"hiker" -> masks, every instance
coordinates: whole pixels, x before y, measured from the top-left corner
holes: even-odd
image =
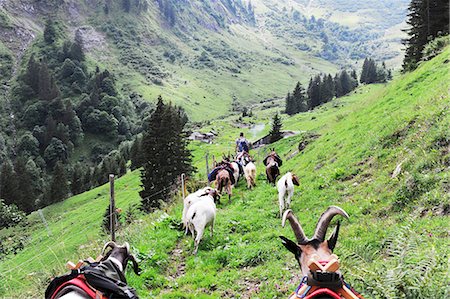
[[[238,162],[244,154],[249,152],[249,144],[248,140],[244,137],[244,133],[242,132],[241,131],[239,138],[236,139],[236,150],[237,154],[236,159]]]

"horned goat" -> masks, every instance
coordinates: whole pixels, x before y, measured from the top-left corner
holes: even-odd
[[[320,217],[316,226],[314,234],[311,239],[307,238],[299,222],[290,209],[286,210],[283,215],[282,222],[283,228],[287,219],[290,223],[297,240],[297,243],[283,236],[280,236],[283,245],[294,254],[301,268],[303,276],[307,276],[309,272],[308,261],[315,257],[321,261],[328,261],[333,259],[332,253],[337,242],[340,226],[340,222],[338,221],[335,229],[331,236],[328,240],[325,240],[327,229],[333,217],[337,215],[340,215],[348,219],[349,217],[347,213],[341,208],[334,206],[330,206]]]

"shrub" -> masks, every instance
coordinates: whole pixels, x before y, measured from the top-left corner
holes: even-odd
[[[424,48],[422,52],[423,55],[421,60],[426,61],[430,60],[434,57],[441,53],[446,46],[450,44],[450,35],[445,35],[447,36],[443,36],[436,38],[428,43]]]
[[[4,201],[5,200],[0,199],[0,229],[14,226],[20,223],[25,220],[25,213],[19,210],[16,205],[12,204],[11,205],[7,205]]]

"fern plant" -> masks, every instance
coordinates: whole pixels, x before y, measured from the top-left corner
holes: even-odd
[[[345,263],[346,274],[354,284],[355,289],[359,290],[368,297],[388,299],[401,298],[449,298],[450,292],[448,281],[448,268],[449,262],[448,257],[442,260],[437,255],[434,247],[428,245],[427,237],[414,230],[415,217],[410,217],[397,231],[381,242],[381,250],[377,251],[367,247],[354,248],[349,252],[345,252],[341,255],[349,264]]]

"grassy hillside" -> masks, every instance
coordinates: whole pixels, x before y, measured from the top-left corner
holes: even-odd
[[[363,86],[350,95],[327,104],[311,112],[283,118],[284,128],[302,133],[280,141],[274,145],[285,161],[281,172],[293,171],[300,177],[300,186],[296,190],[292,207],[307,233],[311,235],[317,219],[326,207],[332,204],[341,206],[350,214],[350,221],[344,221],[335,253],[341,257],[344,276],[355,288],[369,298],[444,298],[448,297],[448,227],[450,204],[449,191],[450,131],[448,70],[449,50],[419,67],[415,72],[398,77],[391,84]],[[252,153],[257,158],[258,178],[256,190],[248,191],[240,183],[231,201],[224,199],[219,207],[214,237],[205,236],[197,256],[192,256],[192,240],[177,229],[182,207],[180,196],[162,211],[147,215],[134,214],[134,221],[118,233],[118,241],[129,241],[141,262],[142,275],[127,274],[130,283],[143,298],[285,298],[299,283],[300,270],[292,255],[285,250],[278,238],[279,234],[294,238],[289,228],[281,229],[276,197],[276,190],[265,182],[261,162],[266,148]],[[30,215],[28,228],[0,231],[0,235],[26,236],[26,249],[8,257],[0,262],[0,296],[7,297],[41,296],[50,275],[63,274],[65,261],[97,254],[107,237],[99,235],[101,218],[107,203],[107,185],[43,209],[53,235],[48,236],[36,213]],[[204,179],[204,153],[218,154],[232,150],[234,137],[242,130],[252,137],[252,132],[235,117],[214,122],[204,130],[214,128],[220,134],[214,145],[192,143],[199,178]],[[139,178],[137,172],[132,172],[117,181],[117,204],[126,210],[129,204],[138,202]],[[244,124],[266,123],[275,110],[266,108],[253,118],[244,118]],[[318,135],[302,152],[295,154],[299,143],[312,134]],[[390,177],[400,162],[402,171],[394,178]],[[267,125],[262,131],[256,132],[255,139],[269,129]]]

